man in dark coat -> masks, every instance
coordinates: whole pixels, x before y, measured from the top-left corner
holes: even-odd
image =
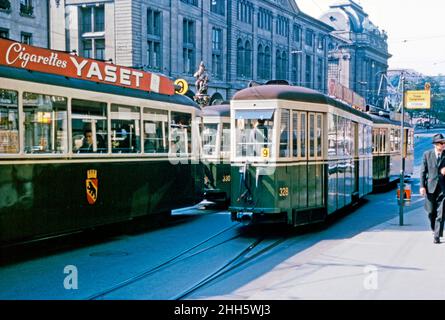
[[[436,220],[438,217],[438,209],[440,205],[440,211],[444,211],[441,205],[443,199],[442,190],[439,180],[440,176],[440,168],[445,167],[445,157],[443,157],[443,152],[445,144],[445,137],[441,134],[436,134],[433,138],[434,149],[424,153],[420,176],[420,194],[425,197],[425,208],[429,216],[432,231],[435,232],[434,237],[434,243],[440,243],[440,238],[438,234],[436,234]],[[441,213],[440,217],[442,217]]]

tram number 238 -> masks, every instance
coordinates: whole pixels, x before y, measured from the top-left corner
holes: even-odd
[[[289,188],[287,187],[281,187],[283,188],[279,188],[279,196],[283,198],[288,197],[289,195]]]

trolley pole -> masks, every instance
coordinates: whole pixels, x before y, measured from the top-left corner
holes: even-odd
[[[401,161],[400,184],[400,189],[399,212],[399,222],[400,226],[404,226],[404,196],[405,198],[404,186],[405,161],[404,147],[405,143],[404,124],[404,115],[405,93],[405,78],[402,72],[401,82],[402,80],[402,94],[401,117]]]

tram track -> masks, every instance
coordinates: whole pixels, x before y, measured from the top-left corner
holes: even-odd
[[[203,253],[243,236],[242,233],[236,235],[212,245],[204,248],[189,255],[187,254],[200,247],[210,242],[214,239],[227,232],[236,228],[240,223],[236,224],[224,229],[217,233],[209,237],[195,245],[187,249],[182,251],[171,258],[159,264],[125,280],[107,289],[95,294],[88,297],[87,300],[97,300],[109,294],[117,291],[134,283],[152,275],[176,264],[192,258]]]

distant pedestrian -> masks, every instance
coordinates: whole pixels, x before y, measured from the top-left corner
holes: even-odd
[[[445,157],[443,156],[443,152],[445,145],[445,137],[441,134],[436,134],[433,138],[434,149],[424,153],[420,176],[420,194],[425,197],[425,206],[430,222],[431,229],[434,233],[434,243],[440,243],[440,236],[436,232],[436,221],[438,218],[438,209],[443,210],[443,205],[441,206],[444,195],[442,192],[441,184],[439,181],[440,176],[439,172],[440,168],[445,168]],[[442,212],[440,213],[440,219],[442,219]]]

